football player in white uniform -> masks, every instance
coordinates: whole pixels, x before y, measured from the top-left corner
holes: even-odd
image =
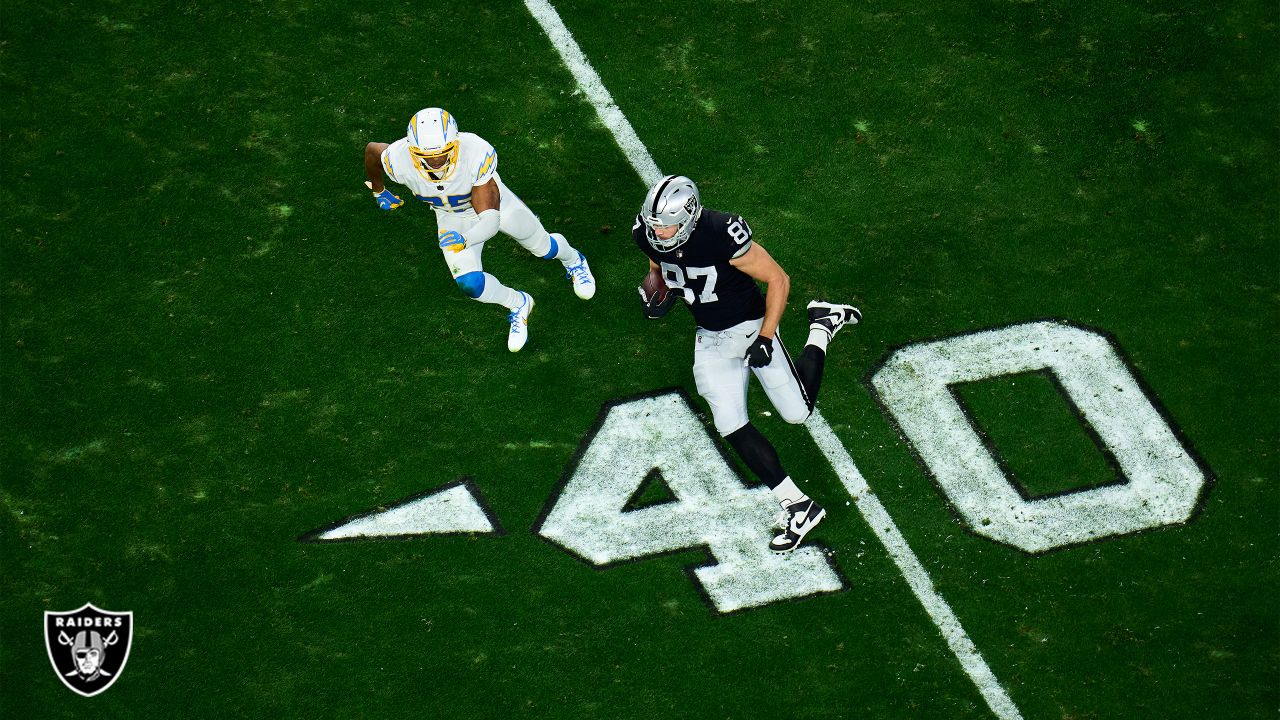
[[[481,255],[485,243],[501,230],[538,258],[560,260],[577,296],[585,300],[594,296],[596,285],[585,257],[559,233],[548,234],[535,214],[503,183],[497,172],[497,156],[494,147],[475,134],[459,132],[456,119],[442,108],[424,108],[410,119],[406,136],[390,144],[371,142],[365,148],[364,163],[368,179],[367,185],[383,211],[403,206],[403,201],[383,185],[385,177],[408,188],[419,201],[431,204],[436,216],[438,244],[455,281],[464,294],[482,302],[502,305],[509,309],[508,350],[518,352],[527,342],[528,317],[535,304],[530,294],[507,287],[482,268]]]
[[[766,482],[782,508],[782,532],[769,543],[775,552],[791,552],[826,515],[825,508],[807,496],[784,470],[775,448],[750,421],[747,410],[748,374],[754,374],[784,421],[802,424],[812,412],[821,383],[828,343],[843,326],[858,323],[862,314],[852,306],[815,300],[807,305],[811,333],[797,362],[793,363],[777,331],[790,292],[789,276],[757,241],[743,217],[702,207],[697,186],[686,176],[667,176],[651,187],[633,226],[633,242],[649,259],[650,269],[660,269],[669,291],[664,299],[649,296],[642,286],[640,293],[648,318],[662,317],[679,296],[689,306],[696,324],[693,372],[698,391],[710,406],[715,427],[754,474]],[[756,282],[767,284],[767,295],[762,295]]]

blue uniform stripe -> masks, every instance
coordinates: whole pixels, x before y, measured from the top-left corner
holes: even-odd
[[[549,235],[548,238],[550,241],[550,250],[547,254],[543,256],[543,259],[552,259],[556,257],[559,251],[558,244],[555,238]]]

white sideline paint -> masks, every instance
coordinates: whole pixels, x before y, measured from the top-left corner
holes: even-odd
[[[525,0],[526,7],[543,29],[605,126],[611,133],[625,156],[647,186],[654,184],[663,177],[647,148],[638,137],[628,120],[618,107],[596,72],[562,21],[556,10],[545,0]]]
[[[333,540],[363,537],[389,537],[428,534],[465,533],[493,533],[494,526],[466,485],[457,485],[443,491],[396,506],[379,513],[358,518],[316,536],[316,540]]]
[[[939,628],[949,646],[996,716],[1004,720],[1021,720],[1022,716],[981,656],[947,603],[937,592],[923,567],[887,512],[872,493],[850,457],[817,410],[806,425],[855,500],[858,508],[897,565],[915,594]],[[545,31],[566,64],[644,183],[650,186],[663,176],[650,154],[610,96],[592,67],[552,6],[544,0],[525,0],[526,6]]]

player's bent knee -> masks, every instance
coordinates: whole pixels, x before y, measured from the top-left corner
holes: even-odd
[[[721,436],[725,438],[737,432],[748,425],[748,420],[739,417],[725,418],[714,416],[713,421],[717,431]]]
[[[507,207],[504,203],[500,227],[501,231],[515,238],[523,238],[530,239],[537,235],[546,234],[536,216],[526,207],[522,205]]]
[[[484,289],[485,281],[484,272],[474,271],[455,278],[455,282],[464,294],[473,299],[479,298]]]
[[[785,422],[792,424],[801,424],[805,423],[812,413],[812,409],[803,408],[799,410],[790,410],[780,411],[780,414]]]
[[[532,236],[523,238],[516,237],[517,241],[529,252],[533,255],[545,259],[552,259],[558,252],[555,240],[544,232],[539,232]]]

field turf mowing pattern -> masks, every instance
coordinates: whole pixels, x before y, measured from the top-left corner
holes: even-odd
[[[633,291],[645,268],[627,233],[645,189],[522,4],[284,2],[43,4],[17,0],[0,22],[0,377],[4,430],[0,447],[0,717],[987,718],[992,715],[803,429],[779,422],[755,388],[752,413],[795,477],[832,508],[816,539],[831,549],[850,586],[845,592],[716,617],[682,571],[705,558],[698,550],[596,571],[528,532],[603,404],[666,387],[693,388],[691,321],[680,309],[660,323],[643,320]],[[805,332],[802,304],[816,295],[860,305],[866,321],[833,341],[820,407],[1026,719],[1265,718],[1280,708],[1280,613],[1277,609],[1278,223],[1279,60],[1276,4],[1033,0],[940,3],[570,2],[555,6],[661,168],[697,179],[707,206],[740,213],[792,277],[792,302],[781,328],[797,351]],[[1031,557],[966,532],[873,399],[865,380],[894,346],[1043,317],[1108,331],[1215,478],[1198,515],[1188,524]],[[414,110],[439,104],[499,149],[501,176],[545,222],[586,252],[601,288],[590,303],[575,298],[560,271],[500,237],[485,252],[485,269],[538,298],[528,348],[507,353],[503,312],[461,296],[436,253],[431,213],[419,202],[382,214],[361,185],[363,144],[397,139]],[[979,383],[959,391],[1010,467],[1033,495],[1108,481],[1109,469],[1047,382],[1034,376]],[[472,477],[508,534],[316,545],[295,542],[304,532],[464,477]],[[54,678],[43,644],[41,613],[85,604],[135,612],[136,631],[127,669],[110,691],[86,701]]]

